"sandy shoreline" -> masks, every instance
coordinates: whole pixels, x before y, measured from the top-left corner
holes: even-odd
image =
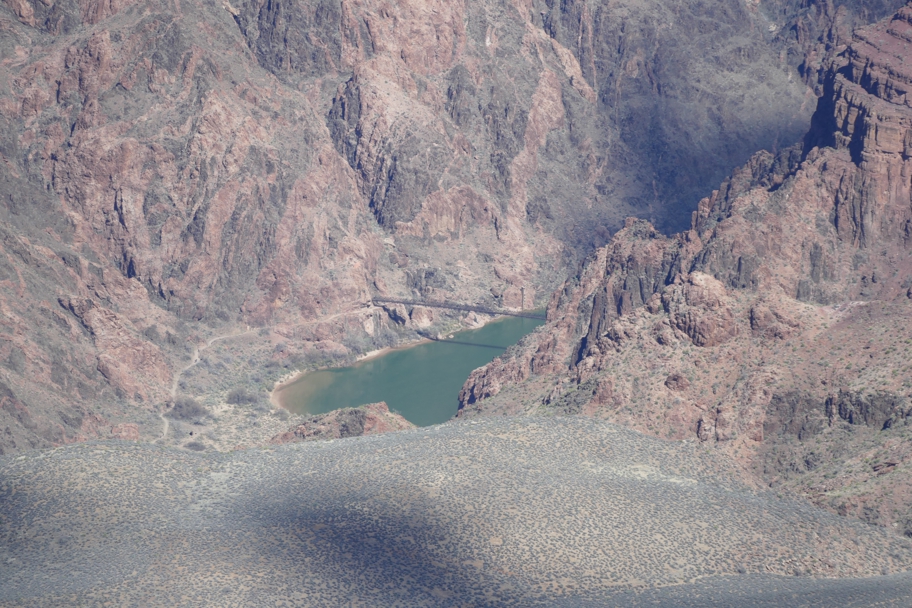
[[[323,367],[312,370],[298,371],[289,373],[277,380],[272,390],[269,394],[269,400],[274,406],[286,409],[278,395],[287,387],[297,382],[306,375],[312,372],[337,368]],[[340,367],[346,367],[353,366],[359,363],[380,357],[397,350],[403,350],[434,341],[428,338],[422,339],[393,347],[388,347],[367,352],[357,357],[352,364]],[[501,315],[493,316],[484,314],[483,322],[449,332],[445,335],[441,335],[440,339],[449,339],[454,334],[461,331],[480,329],[492,322],[509,318],[508,316]]]
[[[297,382],[306,375],[313,372],[329,369],[339,369],[352,366],[365,361],[380,357],[394,351],[407,349],[432,341],[423,337],[422,339],[395,347],[388,347],[367,352],[356,358],[352,364],[338,367],[340,368],[324,367],[311,370],[292,372],[278,379],[269,395],[269,400],[274,406],[287,409],[279,398],[278,393]]]

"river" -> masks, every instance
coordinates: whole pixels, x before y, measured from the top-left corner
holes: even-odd
[[[488,363],[541,324],[541,320],[517,317],[505,317],[489,323],[482,328],[457,332],[447,340],[425,342],[417,345],[394,350],[347,367],[309,372],[275,392],[276,400],[289,411],[302,414],[319,414],[343,407],[351,407],[384,400],[390,408],[418,426],[437,424],[448,420],[457,412],[459,391],[471,371]]]

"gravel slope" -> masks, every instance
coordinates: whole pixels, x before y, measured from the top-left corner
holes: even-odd
[[[834,597],[853,606],[909,605],[912,577],[900,573],[912,566],[912,544],[876,528],[748,488],[733,480],[722,462],[693,443],[666,442],[603,422],[580,419],[503,419],[454,423],[385,435],[213,454],[194,454],[150,445],[121,442],[89,443],[0,459],[0,605],[218,605],[391,606],[588,605],[730,606],[799,605],[833,605]]]

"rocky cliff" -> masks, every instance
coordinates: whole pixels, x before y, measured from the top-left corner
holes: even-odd
[[[632,220],[587,262],[580,273],[552,296],[546,325],[512,352],[473,374],[461,392],[461,415],[504,413],[580,414],[610,419],[662,437],[698,439],[739,459],[757,482],[790,488],[829,508],[885,524],[911,535],[912,437],[912,271],[912,147],[912,63],[907,48],[912,39],[912,7],[903,8],[891,18],[859,31],[826,71],[822,96],[804,144],[778,153],[760,152],[699,204],[689,230],[667,238],[643,220]]]
[[[158,436],[164,404],[181,393],[215,403],[236,385],[261,389],[291,369],[328,364],[414,337],[409,319],[369,305],[371,293],[435,297],[516,307],[521,293],[549,292],[578,261],[633,213],[667,226],[755,149],[781,147],[798,140],[815,105],[816,65],[839,44],[839,33],[887,8],[875,2],[668,2],[451,2],[295,1],[4,0],[0,13],[0,378],[10,396],[0,415],[0,450],[42,446],[87,436],[83,421],[98,419],[102,436],[120,422],[138,423],[142,437]],[[226,346],[216,359],[213,341]],[[459,322],[436,317],[421,323]]]

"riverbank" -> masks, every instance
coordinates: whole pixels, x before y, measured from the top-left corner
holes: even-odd
[[[396,346],[373,350],[358,356],[352,364],[335,367],[327,366],[309,370],[290,372],[277,380],[269,394],[269,401],[273,406],[288,410],[277,395],[283,390],[299,381],[308,374],[315,372],[348,367],[386,355],[392,352],[416,347],[431,342],[431,338],[423,337],[417,340],[404,343]],[[451,338],[456,332],[469,330],[480,329],[492,322],[510,318],[506,316],[481,315],[477,313],[471,313],[475,320],[471,322],[470,327],[449,332],[447,338]]]
[[[411,422],[419,426],[445,422],[457,412],[459,391],[471,371],[488,363],[541,324],[543,320],[521,317],[496,317],[489,320],[480,328],[445,333],[446,339],[427,338],[414,343],[371,353],[348,366],[311,371],[300,374],[275,387],[270,396],[272,403],[293,413],[306,416],[321,414],[343,407],[356,407],[364,403],[383,401]]]

